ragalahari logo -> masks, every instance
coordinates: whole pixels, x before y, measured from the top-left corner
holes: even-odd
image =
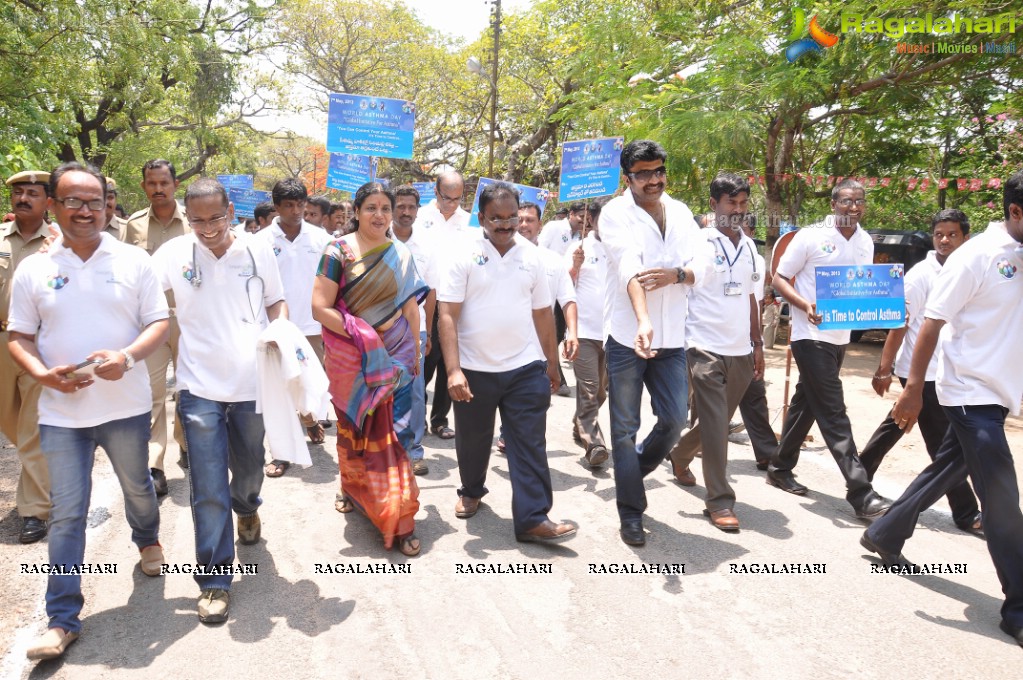
[[[791,63],[796,61],[804,54],[811,52],[819,52],[826,48],[832,47],[839,41],[839,37],[822,29],[819,24],[816,14],[810,21],[808,29],[809,37],[801,38],[807,28],[805,11],[798,8],[793,8],[794,25],[789,37],[789,41],[794,41],[785,51],[786,58]]]

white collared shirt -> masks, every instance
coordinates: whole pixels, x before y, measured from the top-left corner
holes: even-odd
[[[939,360],[936,386],[939,403],[945,406],[986,405],[998,404],[1007,408],[1014,415],[1019,415],[1023,389],[1023,373],[1020,369],[1017,342],[1023,335],[1023,249],[1003,227],[992,227],[970,239],[949,256],[934,282],[924,314],[928,318],[944,320],[951,328],[947,335],[943,327],[939,342]]]
[[[290,320],[307,336],[317,336],[321,334],[321,324],[313,319],[311,299],[318,266],[325,249],[334,239],[321,228],[304,221],[294,241],[288,239],[279,223],[279,217],[275,217],[270,225],[253,236],[264,241],[272,248],[283,284]]]
[[[222,402],[255,401],[257,394],[257,344],[260,333],[267,324],[266,308],[286,298],[274,252],[264,239],[249,234],[236,236],[226,253],[219,259],[191,233],[168,241],[153,255],[154,265],[163,289],[173,291],[181,334],[176,368],[178,390],[187,390],[204,399]],[[197,288],[192,282],[198,273],[201,283]]]
[[[575,287],[578,321],[578,338],[603,341],[607,338],[604,327],[604,314],[607,268],[607,255],[600,241],[592,231],[582,242],[584,258],[577,277]],[[571,270],[573,263],[574,248],[570,248],[564,255],[565,266]]]
[[[689,294],[686,347],[697,348],[723,356],[742,356],[752,353],[750,333],[750,296],[755,293],[755,243],[742,234],[738,246],[733,245],[731,239],[715,227],[709,227],[700,231],[714,250],[711,271],[706,275],[704,285],[692,290]],[[737,294],[726,294],[726,286],[730,288],[734,285]]]
[[[665,236],[661,236],[659,228],[651,216],[635,203],[630,190],[605,205],[600,217],[600,235],[608,256],[607,286],[609,325],[609,335],[622,345],[632,346],[639,326],[627,290],[628,282],[641,271],[652,268],[691,267],[695,276],[695,286],[701,286],[711,260],[704,255],[697,260],[697,252],[705,253],[709,245],[696,224],[688,207],[664,193],[661,198],[665,216]],[[652,349],[685,347],[688,285],[671,284],[646,293],[646,303],[653,330]]]
[[[566,266],[565,262],[562,256],[555,252],[530,243],[536,248],[541,258],[546,276],[546,280],[552,301],[551,305],[552,309],[556,302],[564,309],[568,302],[576,302],[576,292],[569,273],[570,266]]]
[[[532,318],[532,311],[553,306],[538,248],[517,234],[514,246],[502,257],[487,238],[482,237],[458,244],[450,255],[444,279],[438,290],[438,302],[462,303],[457,327],[460,365],[464,369],[486,372],[507,372],[545,358]]]
[[[928,296],[942,267],[937,260],[936,251],[929,251],[925,259],[912,268],[904,277],[904,290],[909,321],[904,338],[896,357],[893,370],[896,376],[908,378],[914,349],[924,318],[924,312]],[[938,351],[934,352],[928,365],[925,380],[930,381],[936,380],[938,365]]]
[[[451,239],[464,237],[475,238],[481,233],[479,229],[469,226],[470,214],[459,206],[450,218],[445,218],[437,207],[436,198],[429,203],[419,209],[416,220],[413,225],[413,233],[418,230],[426,237],[432,240],[438,248],[450,243]]]
[[[392,241],[403,244],[411,254],[418,274],[430,288],[435,289],[437,276],[434,267],[438,258],[436,258],[432,241],[423,235],[414,228],[407,241],[402,242],[396,235],[392,237]],[[425,296],[424,302],[420,303],[420,333],[428,331],[425,309]]]
[[[538,244],[542,247],[562,255],[569,250],[573,243],[571,224],[567,218],[566,219],[554,220],[544,225],[538,238]],[[574,244],[578,246],[578,240]]]
[[[133,343],[145,326],[168,317],[168,307],[148,254],[143,250],[120,242],[107,233],[102,233],[98,249],[84,263],[69,247],[51,246],[50,252],[34,254],[24,260],[14,274],[9,330],[35,336],[40,356],[47,367],[81,363],[92,352],[104,349],[117,351]],[[44,388],[39,399],[39,424],[81,429],[150,412],[152,407],[149,375],[142,362],[116,382],[97,378],[92,385],[71,394]]]
[[[804,227],[797,232],[779,262],[776,274],[788,279],[794,278],[793,283],[797,293],[811,304],[816,304],[816,266],[860,266],[873,264],[873,242],[869,234],[858,226],[850,239],[846,239],[834,224],[834,216],[829,216],[824,222]],[[792,329],[791,341],[808,339],[839,345],[849,344],[850,330],[823,330],[811,324],[805,312],[793,308],[790,314]]]

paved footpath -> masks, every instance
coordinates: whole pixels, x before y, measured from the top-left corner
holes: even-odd
[[[611,472],[586,468],[569,432],[575,399],[554,397],[547,431],[556,503],[551,517],[576,520],[581,526],[578,536],[560,546],[517,544],[512,533],[507,461],[495,452],[490,463],[489,494],[476,517],[462,521],[453,516],[458,479],[452,444],[428,436],[429,476],[420,479],[422,508],[417,529],[425,547],[417,559],[383,551],[380,537],[364,518],[333,511],[337,472],[333,437],[312,450],[314,465],[264,482],[263,538],[257,546],[238,546],[238,562],[257,565],[258,572],[235,580],[229,622],[217,627],[202,626],[194,613],[198,589],[189,575],[143,576],[124,520],[122,499],[107,460],[97,457],[86,561],[117,564],[117,574],[86,576],[83,634],[61,661],[32,664],[23,660],[26,647],[44,628],[44,576],[20,574],[21,565],[46,562],[46,545],[19,546],[12,490],[18,464],[10,447],[0,450],[0,558],[0,678],[229,678],[233,677],[494,679],[687,677],[796,678],[878,677],[894,672],[909,678],[1018,677],[1023,651],[997,629],[1001,592],[983,541],[955,529],[944,503],[925,514],[905,553],[920,564],[963,565],[966,572],[909,577],[872,573],[873,561],[857,543],[864,527],[845,502],[842,478],[815,429],[796,472],[813,491],[805,497],[790,496],[765,484],[747,444],[733,442],[729,469],[743,531],[730,535],[714,529],[701,514],[703,486],[685,490],[673,482],[667,465],[648,477],[647,546],[633,549],[619,541]],[[869,391],[880,345],[851,345],[844,377],[857,441],[864,444],[891,404]],[[172,464],[168,470],[171,494],[162,500],[162,541],[171,564],[194,561],[192,523],[183,471]],[[885,460],[876,484],[881,494],[896,497],[928,459],[915,432]],[[779,408],[784,382],[784,350],[768,351],[769,400]],[[1023,426],[1013,418],[1010,438],[1023,472]],[[793,565],[820,565],[816,573],[757,573]],[[492,573],[513,564],[533,573]],[[371,568],[394,573],[328,573]],[[643,432],[653,422],[646,407]]]

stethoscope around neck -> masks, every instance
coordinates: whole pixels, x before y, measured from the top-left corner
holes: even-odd
[[[718,242],[720,240],[716,238],[712,240],[716,253],[718,251],[727,264],[729,272],[729,281],[733,283],[732,268],[738,260],[744,248],[748,250],[753,271],[751,275],[751,281],[755,283],[760,280],[761,274],[757,271],[756,260],[754,256],[752,248],[747,247],[748,239],[741,239],[734,258],[731,261]]]
[[[253,280],[258,281],[260,289],[260,300],[262,300],[265,289],[265,283],[258,273],[255,258],[250,248],[246,245],[245,249],[249,257],[252,269],[252,273],[246,278],[245,285],[245,292],[247,300],[247,305],[251,316],[251,320],[243,316],[241,320],[246,323],[254,324],[258,323],[258,317],[256,311],[259,308],[253,306],[250,290]],[[193,241],[192,248],[192,266],[193,276],[189,282],[195,291],[201,288],[202,282],[202,275],[197,257],[198,249],[197,250],[198,243]]]

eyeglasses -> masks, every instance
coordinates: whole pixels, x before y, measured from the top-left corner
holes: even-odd
[[[666,168],[664,166],[651,170],[645,170],[634,172],[626,173],[628,177],[640,182],[647,182],[654,178],[662,179],[666,177]]]
[[[517,216],[505,219],[497,219],[485,218],[489,223],[498,228],[515,227],[519,226],[521,219]]]
[[[77,210],[84,206],[88,207],[90,211],[95,212],[105,210],[106,202],[101,199],[94,199],[87,201],[73,197],[69,197],[64,199],[53,199],[57,202],[62,204],[66,208],[70,210]]]
[[[855,204],[858,207],[862,207],[866,204],[866,200],[862,198],[858,199],[843,198],[836,201],[837,204],[843,207],[849,207]]]
[[[227,223],[228,218],[227,214],[207,220],[193,220],[189,218],[189,223],[194,231],[203,231],[209,228],[217,228]]]
[[[439,202],[443,201],[446,202],[460,202],[462,196],[458,196],[450,197],[444,195],[438,191],[436,194],[436,200]]]

